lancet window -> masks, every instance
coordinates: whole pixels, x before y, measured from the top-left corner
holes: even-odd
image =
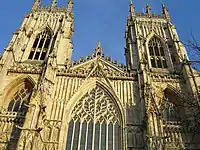
[[[154,68],[167,68],[166,55],[165,57],[164,47],[161,41],[161,39],[160,41],[157,37],[153,37],[149,42],[148,45],[150,57],[151,65]]]
[[[24,113],[24,114],[26,113],[28,108],[27,106],[29,103],[30,98],[32,91],[32,89],[27,87],[26,85],[24,86],[22,86],[17,90],[12,98],[12,99],[9,104],[8,107],[8,111],[17,112]]]
[[[43,33],[38,34],[33,44],[32,49],[29,55],[28,59],[33,60],[44,60],[45,58],[50,45],[51,39],[51,33],[46,30],[42,32]]]
[[[96,87],[90,91],[80,100],[78,102],[72,111],[71,120],[68,125],[69,125],[68,132],[66,150],[93,150],[91,149],[98,150],[121,150],[122,133],[120,117],[119,112],[116,106],[107,94],[100,88]]]

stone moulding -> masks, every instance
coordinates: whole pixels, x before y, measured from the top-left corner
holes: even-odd
[[[40,74],[42,72],[42,68],[41,64],[37,64],[23,63],[13,63],[13,64],[8,70],[8,72],[17,73],[27,73],[36,74]]]
[[[151,79],[155,82],[173,82],[171,81],[176,82],[180,82],[181,78],[179,75],[171,74],[164,74],[154,73],[150,73]]]
[[[78,70],[70,70],[60,69],[59,71],[58,69],[57,76],[67,76],[72,77],[87,78],[89,73],[91,73],[83,70],[76,71]],[[136,78],[134,73],[123,73],[125,74],[121,73],[110,72],[105,76],[110,79],[123,80],[137,80],[137,78]],[[100,75],[96,74],[91,76],[92,77],[98,77],[102,75],[98,74]]]

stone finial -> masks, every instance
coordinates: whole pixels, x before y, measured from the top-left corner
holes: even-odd
[[[52,3],[51,8],[55,8],[57,5],[58,0],[53,0]]]
[[[97,47],[101,47],[101,44],[99,39]]]
[[[74,2],[73,0],[69,0],[68,3],[67,7],[68,11],[72,11]]]
[[[41,3],[41,0],[35,0],[32,8],[33,11],[39,8]]]
[[[152,17],[152,10],[149,4],[146,4],[146,12],[149,17]]]
[[[96,50],[95,48],[95,53],[96,57],[102,57],[103,56],[103,52],[100,41],[98,41],[98,44]]]
[[[135,16],[136,14],[135,7],[132,1],[133,0],[130,0],[130,10],[131,16]]]
[[[167,8],[163,2],[162,7],[163,13],[165,17],[168,21],[171,21],[171,16],[170,18],[169,12]]]

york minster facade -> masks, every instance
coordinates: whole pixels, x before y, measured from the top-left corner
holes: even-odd
[[[168,10],[164,4],[162,5],[163,15],[153,14],[150,6],[146,4],[146,13],[137,13],[133,3],[130,4],[130,14],[128,18],[125,33],[126,44],[125,49],[126,65],[119,63],[108,56],[104,55],[100,42],[92,54],[78,60],[72,61],[74,25],[73,0],[69,0],[66,8],[57,6],[57,0],[52,0],[51,6],[41,6],[41,0],[35,0],[31,12],[26,15],[20,28],[14,34],[4,53],[0,58],[0,150],[108,150],[167,150],[200,149],[198,122],[199,95],[200,85],[200,73],[192,68],[185,47],[180,41],[176,29],[171,20]]]

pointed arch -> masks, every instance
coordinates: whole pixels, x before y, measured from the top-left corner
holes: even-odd
[[[109,96],[112,100],[115,105],[119,111],[122,123],[123,125],[124,123],[125,114],[124,113],[122,104],[115,93],[113,89],[101,81],[97,80],[89,80],[80,88],[79,92],[75,93],[73,97],[71,98],[66,107],[71,109],[67,111],[71,112],[68,114],[71,114],[73,109],[78,101],[90,90],[98,86],[99,87],[105,91]],[[70,116],[66,116],[68,121],[70,120]]]
[[[68,114],[64,113],[67,119],[66,120],[68,124],[67,129],[68,127],[67,139],[66,144],[67,142],[67,150],[72,148],[77,149],[82,146],[87,147],[87,149],[97,148],[98,150],[100,146],[102,150],[107,147],[121,150],[123,143],[124,136],[123,135],[124,116],[121,105],[117,97],[110,87],[106,85],[102,82],[98,80],[88,80],[80,89],[70,100],[65,108],[68,108]],[[83,139],[87,139],[83,145],[81,144]],[[101,140],[98,139],[101,138]]]
[[[176,90],[178,89],[173,86],[169,84],[167,84],[166,88],[163,90],[166,92],[174,93],[177,97],[182,98],[183,96],[183,95],[180,91]]]
[[[166,87],[163,91],[163,98],[162,107],[161,105],[163,112],[163,119],[166,121],[174,121],[176,122],[181,120],[181,118],[180,114],[184,115],[182,114],[184,114],[183,110],[184,112],[182,105],[183,107],[183,96],[180,91],[179,92],[176,88],[169,84],[168,83]]]
[[[36,83],[32,77],[28,75],[23,75],[14,79],[8,84],[4,90],[3,100],[4,106],[8,106],[8,108],[10,111],[12,106],[13,107],[15,106],[12,104],[16,103],[16,105],[18,105],[17,101],[16,101],[13,99],[16,95],[16,97],[20,96],[18,95],[20,92],[21,99],[23,96],[23,99],[29,99],[28,97],[30,96],[32,92],[34,87],[35,87]],[[20,104],[21,107],[23,105],[23,101],[21,101]]]
[[[9,123],[2,121],[0,121],[0,124],[4,124],[5,126],[9,126],[6,124],[10,124],[9,127],[11,131],[9,136],[12,137],[9,143],[8,144],[7,149],[11,149],[11,147],[17,147],[18,142],[22,132],[21,128],[18,128],[18,126],[22,127],[24,124],[27,112],[28,112],[29,106],[28,106],[30,101],[34,86],[36,84],[34,80],[31,76],[30,76],[23,75],[16,78],[9,83],[4,90],[3,100],[4,114],[5,112],[7,116],[8,115],[12,114],[15,119],[11,120],[10,121]]]
[[[164,46],[165,44],[165,43],[164,39],[157,34],[153,31],[151,33],[147,35],[146,42],[148,44],[150,40],[154,37],[158,38],[162,43]]]
[[[167,62],[167,58],[166,55],[167,57],[166,49],[167,49],[163,40],[161,37],[153,32],[149,34],[147,38],[146,46],[148,50],[147,51],[149,58],[149,60],[148,58],[151,67],[154,68],[159,68],[163,69],[168,68]]]
[[[52,29],[48,26],[48,24],[36,30],[34,34],[34,40],[31,51],[28,58],[30,60],[43,60],[47,57],[45,56],[49,53],[49,49],[50,51],[52,46],[53,45],[55,44],[51,44],[55,42],[55,40],[53,40],[53,37],[54,33]]]
[[[16,87],[23,83],[27,83],[27,84],[30,88],[34,88],[36,84],[35,80],[29,75],[21,75],[19,76],[14,79],[5,87],[3,91],[4,95],[3,97],[5,98],[3,98],[4,100],[7,96],[8,98],[9,93]]]
[[[42,32],[44,31],[48,31],[52,37],[54,35],[54,31],[52,29],[48,24],[49,23],[47,23],[43,25],[39,28],[34,31],[34,35],[36,36]]]

